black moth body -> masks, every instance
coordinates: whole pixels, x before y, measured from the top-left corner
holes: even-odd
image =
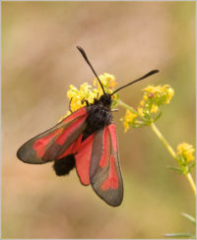
[[[86,109],[87,107],[88,116],[86,120],[87,127],[84,131],[82,141],[83,141],[95,132],[111,124],[112,122],[111,105],[112,101],[111,96],[110,94],[105,94],[101,96],[99,100],[98,99],[94,99],[94,103],[92,104],[88,104],[90,103],[86,102],[87,106]],[[75,158],[73,154],[71,154],[67,156],[54,162],[53,168],[54,168],[56,175],[60,176],[69,174],[69,173],[75,166]]]

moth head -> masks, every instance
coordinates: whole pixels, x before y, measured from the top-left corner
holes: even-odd
[[[107,94],[104,94],[100,97],[99,102],[105,107],[110,108],[112,101],[111,95],[106,93]]]

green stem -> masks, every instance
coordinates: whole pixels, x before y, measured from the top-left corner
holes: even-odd
[[[168,151],[171,155],[177,162],[179,165],[179,162],[177,158],[177,156],[175,152],[164,137],[154,123],[151,123],[150,126],[151,127],[153,131],[160,140],[164,145]],[[193,179],[190,173],[186,173],[185,175],[193,191],[195,196],[196,196],[196,187]]]
[[[185,175],[190,184],[191,187],[193,191],[195,196],[196,196],[196,187],[193,179],[191,174],[189,173],[188,173]]]
[[[139,119],[140,117],[145,123],[146,119],[144,117],[139,115],[137,111],[125,103],[123,101],[119,100],[118,105],[119,105],[129,110],[138,115]]]
[[[123,101],[119,100],[118,105],[119,105],[125,108],[130,110],[134,113],[138,114],[136,110],[135,110],[131,107],[125,103]]]
[[[178,162],[178,160],[175,152],[164,137],[153,122],[152,124],[151,122],[150,126],[154,132],[157,136],[167,149],[173,158]]]

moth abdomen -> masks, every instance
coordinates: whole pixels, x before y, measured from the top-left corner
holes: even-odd
[[[71,154],[55,161],[53,167],[55,171],[56,175],[61,176],[69,174],[70,171],[74,168],[75,168],[75,158],[73,154]]]

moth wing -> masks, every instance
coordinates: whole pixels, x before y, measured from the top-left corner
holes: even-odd
[[[116,130],[114,124],[110,124],[101,130],[97,131],[94,136],[94,141],[93,141],[91,161],[90,170],[90,182],[94,190],[100,198],[101,198],[107,203],[112,206],[117,206],[121,204],[123,197],[123,183],[120,169],[118,152],[117,143]]]
[[[29,163],[36,164],[40,164],[60,158],[64,157],[64,156],[72,153],[79,147],[80,141],[77,141],[82,134],[86,127],[86,119],[88,114],[86,109],[84,106],[67,117],[50,129],[42,133],[31,139],[19,148],[17,153],[17,157],[24,162]]]
[[[75,154],[75,158],[76,170],[81,183],[86,186],[90,184],[90,167],[92,152],[92,148],[95,134],[93,132],[88,138],[83,141],[82,142],[79,149],[78,150],[77,154]]]

